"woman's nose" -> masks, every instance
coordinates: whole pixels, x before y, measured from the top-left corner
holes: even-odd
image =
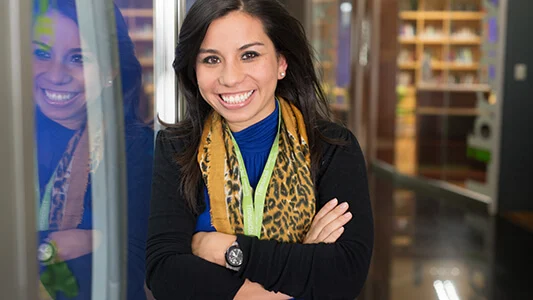
[[[244,77],[245,77],[245,73],[242,68],[238,63],[229,63],[231,64],[226,64],[223,68],[223,69],[219,78],[219,82],[221,85],[228,86],[234,86],[243,81]]]
[[[45,74],[45,79],[51,83],[56,85],[60,85],[69,83],[71,79],[72,78],[68,72],[67,68],[62,63],[56,62],[52,62],[49,67]]]

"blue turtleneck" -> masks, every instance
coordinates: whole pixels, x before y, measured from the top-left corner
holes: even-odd
[[[261,176],[277,133],[279,108],[276,100],[276,107],[274,112],[261,121],[239,132],[233,132],[233,135],[238,145],[242,155],[251,186],[255,188]],[[211,222],[209,196],[205,187],[204,193],[206,208],[202,214],[197,219],[196,231],[208,232],[212,231],[216,231]]]

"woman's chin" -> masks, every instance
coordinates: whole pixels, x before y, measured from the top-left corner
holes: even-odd
[[[67,106],[59,105],[53,105],[41,99],[41,101],[37,100],[37,104],[40,110],[46,117],[59,124],[63,126],[71,129],[75,129],[79,127],[86,119],[86,109],[85,102],[78,101],[79,105],[75,105],[76,101]]]

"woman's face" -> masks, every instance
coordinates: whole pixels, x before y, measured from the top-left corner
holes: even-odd
[[[262,120],[275,110],[275,92],[277,81],[283,78],[282,73],[286,71],[287,65],[285,58],[277,53],[272,42],[265,32],[261,21],[243,12],[233,12],[212,22],[201,45],[196,64],[196,70],[199,89],[202,96],[218,113],[226,119],[232,131],[236,132],[246,128]]]
[[[52,9],[48,14],[38,18],[34,25],[33,56],[34,88],[35,101],[45,115],[63,126],[73,129],[79,128],[86,118],[87,91],[91,91],[91,95],[98,96],[103,88],[104,80],[100,73],[100,68],[96,61],[95,56],[80,38],[78,26],[74,21]]]

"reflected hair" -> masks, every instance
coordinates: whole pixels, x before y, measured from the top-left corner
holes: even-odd
[[[197,213],[198,207],[198,184],[201,178],[201,173],[196,158],[205,120],[212,110],[211,106],[203,99],[199,92],[195,68],[198,53],[210,25],[215,20],[235,11],[240,11],[248,14],[262,22],[265,32],[273,43],[278,54],[284,56],[288,64],[286,75],[283,80],[278,81],[275,94],[295,105],[302,113],[306,126],[311,154],[311,174],[315,180],[321,155],[319,139],[327,139],[321,135],[318,126],[318,120],[330,120],[329,106],[314,66],[315,61],[313,52],[302,25],[297,19],[293,17],[278,0],[197,0],[190,9],[182,25],[173,65],[177,78],[179,87],[187,106],[184,120],[174,126],[176,132],[176,136],[184,142],[183,152],[178,154],[177,161],[182,169],[181,174],[188,174],[180,178],[182,192],[190,208]]]
[[[124,115],[126,122],[140,122],[139,113],[138,113],[142,82],[142,68],[139,61],[135,55],[135,50],[134,45],[129,35],[128,28],[123,16],[117,6],[113,3],[116,26],[116,33],[118,46],[118,50],[124,109]],[[78,14],[75,0],[33,0],[33,15],[34,19],[52,10],[55,10],[72,20],[79,26]]]

